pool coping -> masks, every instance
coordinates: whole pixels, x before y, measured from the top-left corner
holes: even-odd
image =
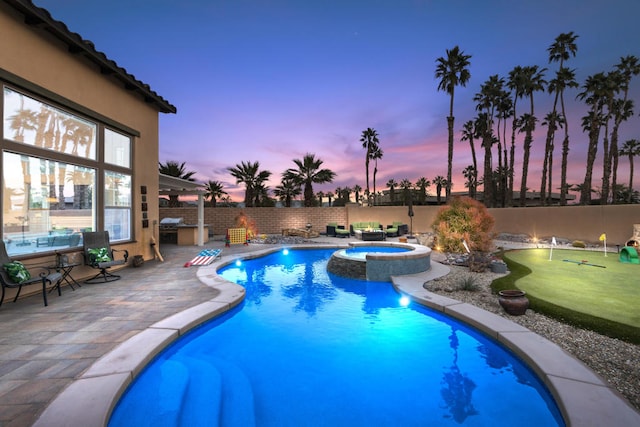
[[[613,389],[607,386],[594,372],[554,343],[507,319],[469,304],[429,292],[423,286],[425,281],[446,275],[450,268],[431,260],[431,270],[422,273],[392,277],[393,286],[400,292],[411,297],[413,301],[449,315],[472,326],[500,342],[525,361],[547,386],[556,402],[567,425],[607,425],[613,427],[633,425],[640,425],[640,414]],[[199,325],[227,311],[241,303],[245,296],[244,288],[221,278],[216,272],[220,268],[241,259],[252,259],[283,250],[279,247],[240,254],[224,256],[209,266],[198,268],[197,275],[199,281],[220,291],[216,297],[156,322],[107,353],[92,365],[52,401],[34,423],[34,427],[83,426],[106,426],[117,401],[132,381],[152,359],[177,339]],[[348,245],[290,245],[297,249],[315,249],[326,247],[344,248]]]

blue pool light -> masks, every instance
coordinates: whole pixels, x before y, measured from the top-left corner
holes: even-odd
[[[287,249],[283,249],[282,253],[284,254],[282,255],[287,255],[289,254],[289,250]]]
[[[404,307],[408,306],[410,302],[410,301],[409,297],[405,296],[402,296],[399,301],[400,305]]]
[[[236,266],[240,266],[242,264],[241,260],[236,260],[235,263]]]

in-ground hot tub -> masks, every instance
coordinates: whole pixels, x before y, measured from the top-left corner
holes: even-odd
[[[332,256],[327,265],[327,270],[332,273],[346,277],[364,279],[371,281],[390,281],[392,276],[412,274],[428,271],[431,267],[430,262],[431,249],[421,245],[379,242],[375,243],[359,242],[350,243],[350,248],[337,250]]]

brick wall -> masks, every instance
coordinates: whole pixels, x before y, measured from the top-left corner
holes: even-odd
[[[225,234],[227,228],[233,228],[236,224],[236,218],[243,212],[248,219],[254,222],[258,233],[273,234],[279,234],[285,228],[304,228],[309,222],[315,231],[324,232],[327,223],[332,222],[347,224],[347,210],[343,207],[308,208],[217,208],[206,207],[204,211],[205,215],[204,223],[209,225],[209,230],[215,234]],[[185,207],[183,208],[160,208],[160,218],[173,217],[183,218],[184,222],[188,224],[197,224],[197,207]]]
[[[612,244],[624,244],[633,234],[633,224],[640,224],[640,205],[610,205],[604,206],[531,207],[527,208],[506,208],[489,210],[496,220],[494,231],[541,237],[554,236],[597,243],[599,235],[606,232],[608,241]],[[242,212],[255,222],[258,233],[279,234],[283,228],[303,228],[307,223],[311,223],[314,230],[324,232],[327,223],[332,222],[348,226],[349,222],[364,221],[378,221],[384,225],[390,224],[394,221],[402,221],[410,225],[410,219],[407,215],[407,207],[368,207],[349,206],[345,207],[295,208],[205,208],[205,222],[216,235],[224,234],[227,228],[235,227],[235,218]],[[431,231],[431,225],[440,207],[432,206],[414,206],[414,215],[412,223],[414,232]],[[182,217],[186,223],[197,224],[197,207],[186,207],[184,208],[160,208],[160,218],[171,217]]]

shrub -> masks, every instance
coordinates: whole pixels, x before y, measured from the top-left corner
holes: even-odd
[[[468,275],[461,279],[459,285],[459,289],[461,290],[474,292],[479,290],[479,286],[476,282],[476,277],[472,275]]]
[[[486,252],[490,251],[492,244],[494,219],[483,204],[468,197],[455,197],[445,206],[440,209],[432,226],[437,238],[438,244],[444,252],[466,252],[462,242],[466,241],[471,251],[477,251]]]
[[[572,246],[578,248],[586,248],[586,246],[585,242],[577,240],[576,240],[572,242]]]

